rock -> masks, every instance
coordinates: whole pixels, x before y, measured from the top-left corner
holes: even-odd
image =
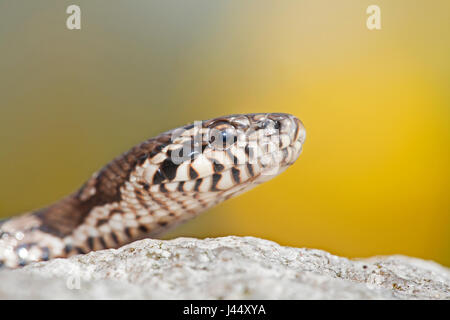
[[[57,259],[28,266],[21,269],[0,271],[0,299],[24,298],[45,299],[262,299],[450,299],[450,270],[433,262],[401,256],[376,257],[368,259],[352,260],[332,255],[324,251],[312,249],[285,247],[270,241],[251,237],[229,237],[206,239],[179,238],[167,241],[150,239],[140,240],[120,248],[94,252],[65,259]]]

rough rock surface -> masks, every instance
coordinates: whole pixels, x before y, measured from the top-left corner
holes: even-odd
[[[376,257],[362,260],[351,260],[335,256],[320,250],[284,247],[270,241],[251,237],[230,237],[200,240],[189,238],[180,238],[168,241],[147,239],[133,243],[116,250],[105,250],[66,259],[57,259],[47,262],[37,263],[18,270],[0,270],[0,298],[77,299],[225,299],[450,299],[450,270],[433,262],[401,256]]]

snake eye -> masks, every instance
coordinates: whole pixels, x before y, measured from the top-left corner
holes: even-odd
[[[210,146],[214,149],[224,150],[229,148],[232,144],[236,143],[237,139],[237,133],[235,127],[227,122],[219,122],[215,123],[209,127],[208,136],[208,142]]]

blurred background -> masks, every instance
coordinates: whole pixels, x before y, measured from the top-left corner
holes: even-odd
[[[181,236],[210,237],[233,235],[249,235],[273,240],[283,245],[324,249],[346,257],[365,257],[374,255],[401,254],[431,259],[450,267],[450,202],[449,198],[450,118],[450,1],[313,0],[271,1],[258,0],[122,1],[102,0],[40,1],[1,1],[0,9],[0,216],[5,217],[45,206],[77,189],[93,172],[130,147],[161,132],[190,122],[233,113],[286,112],[298,116],[306,125],[307,137],[302,154],[296,164],[282,175],[248,193],[224,203],[168,234],[166,239]],[[380,5],[382,30],[368,31],[366,8],[372,4]],[[81,30],[68,30],[66,9],[71,3],[81,6]]]

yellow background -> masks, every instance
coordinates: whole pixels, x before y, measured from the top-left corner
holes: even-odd
[[[4,217],[44,206],[75,190],[96,170],[129,147],[161,132],[190,122],[232,113],[269,112],[289,112],[302,119],[308,131],[303,153],[296,164],[281,176],[238,198],[228,201],[170,233],[167,237],[183,236],[210,237],[229,235],[249,235],[271,239],[285,245],[326,249],[334,254],[355,257],[397,253],[435,260],[450,266],[449,154],[450,146],[450,1],[440,1],[333,1],[194,0],[188,1],[75,1],[82,9],[82,30],[66,30],[66,7],[74,1],[35,1],[1,1],[0,9],[0,215]],[[366,27],[366,7],[377,3],[381,8],[382,30],[370,32]]]

